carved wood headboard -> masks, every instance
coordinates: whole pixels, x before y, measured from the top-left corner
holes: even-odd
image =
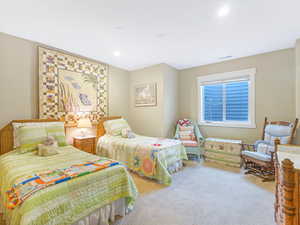
[[[100,120],[97,126],[97,134],[96,132],[97,138],[98,138],[104,135],[105,135],[105,129],[103,124],[105,121],[110,120],[119,119],[123,117],[120,116],[116,116],[112,117],[107,117],[100,119]]]
[[[60,120],[50,119],[33,119],[31,120],[14,120],[12,121],[1,129],[0,132],[0,155],[1,155],[8,152],[13,150],[13,143],[14,139],[13,134],[13,128],[12,124],[15,123],[23,123],[42,122],[56,122]]]

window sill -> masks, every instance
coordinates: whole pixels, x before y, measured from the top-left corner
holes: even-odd
[[[211,122],[202,121],[198,122],[200,124],[198,125],[211,126],[220,127],[237,128],[256,128],[256,124],[252,123],[254,124],[246,123],[239,123],[223,122]]]

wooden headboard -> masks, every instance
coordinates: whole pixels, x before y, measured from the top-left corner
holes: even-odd
[[[13,128],[12,124],[15,123],[23,123],[42,122],[57,122],[60,120],[50,119],[34,119],[30,120],[14,120],[12,121],[1,129],[0,132],[0,155],[1,155],[8,152],[13,150],[13,143],[14,139],[13,134]]]
[[[120,116],[116,116],[112,117],[107,117],[100,119],[100,120],[97,126],[97,134],[96,132],[97,138],[98,138],[104,135],[105,135],[105,129],[103,124],[105,121],[110,120],[119,119],[123,117]]]
[[[14,139],[13,134],[13,128],[12,124],[15,123],[23,123],[42,122],[57,122],[61,120],[51,119],[33,119],[31,120],[14,120],[5,126],[0,130],[0,155],[1,155],[8,152],[13,150],[13,143]],[[116,116],[112,117],[105,117],[99,120],[99,122],[96,126],[96,132],[97,138],[101,137],[101,136],[105,135],[105,131],[103,123],[108,120],[119,119],[122,117],[120,116]],[[67,128],[67,126],[64,127]]]

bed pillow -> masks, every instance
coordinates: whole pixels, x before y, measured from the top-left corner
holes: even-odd
[[[45,128],[47,132],[47,136],[51,136],[55,138],[55,139],[58,143],[58,146],[67,146],[68,144],[66,140],[66,138],[64,124],[62,121],[60,124],[58,124],[47,126]]]
[[[117,136],[122,135],[122,129],[129,129],[131,130],[129,125],[126,120],[122,119],[108,120],[104,122],[104,126],[106,133],[110,135]]]
[[[19,127],[30,126],[43,127],[56,125],[63,124],[65,123],[63,122],[40,122],[22,123],[15,123],[15,122],[11,125],[13,125],[13,133],[14,143],[13,148],[15,149],[19,147],[20,147]]]
[[[42,144],[47,138],[47,133],[45,127],[29,126],[19,127],[19,135],[20,145],[18,148],[18,152],[20,153],[24,153],[32,151],[37,149],[38,148],[38,144]]]

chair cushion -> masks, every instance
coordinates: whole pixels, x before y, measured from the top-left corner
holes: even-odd
[[[181,126],[190,126],[194,123],[189,119],[182,119],[178,121],[178,124]]]
[[[267,161],[271,161],[271,156],[263,153],[250,151],[242,151],[242,155],[243,155],[259,160],[269,162]]]
[[[257,145],[257,152],[264,154],[271,155],[271,152],[274,152],[275,148],[274,149],[274,145],[264,143],[260,143],[258,144]]]
[[[182,140],[183,145],[186,147],[198,147],[198,145],[197,141],[191,140]]]
[[[293,128],[293,125],[289,126],[278,125],[272,124],[270,124],[266,126],[265,131],[265,136],[264,140],[270,142],[270,143],[274,143],[275,139],[279,139],[281,144],[287,144],[289,141],[290,140]]]
[[[186,131],[179,131],[179,139],[182,140],[193,140],[193,141],[195,140],[195,136],[193,130],[188,130]]]
[[[182,131],[194,131],[194,127],[192,126],[179,126],[179,130]]]

